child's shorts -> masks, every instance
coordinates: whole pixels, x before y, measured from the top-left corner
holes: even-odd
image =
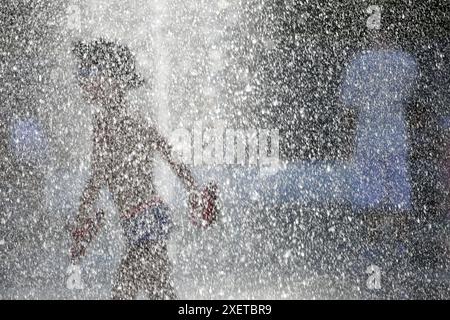
[[[164,242],[168,240],[173,225],[170,215],[170,208],[162,201],[159,198],[155,198],[150,201],[129,211],[125,214],[121,216],[121,222],[128,245],[135,246],[144,244],[148,242]]]

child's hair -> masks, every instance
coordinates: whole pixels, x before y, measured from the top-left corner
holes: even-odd
[[[81,76],[87,76],[90,74],[82,74],[83,70],[94,68],[103,75],[120,81],[125,89],[136,88],[144,84],[144,79],[136,71],[136,62],[135,57],[128,47],[117,43],[101,38],[90,42],[78,41],[73,43],[72,52],[80,61],[80,70]]]

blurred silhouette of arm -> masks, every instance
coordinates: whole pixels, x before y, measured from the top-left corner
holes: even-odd
[[[78,213],[77,220],[77,225],[83,225],[88,220],[93,218],[93,207],[99,196],[100,191],[105,181],[105,172],[104,163],[102,160],[102,145],[105,139],[105,132],[100,128],[102,128],[100,120],[96,117],[94,123],[93,146],[93,151],[90,176],[81,197],[81,202]]]
[[[162,157],[169,165],[174,172],[180,179],[185,187],[189,192],[194,192],[198,190],[198,188],[193,175],[187,165],[176,159],[173,152],[172,147],[165,137],[162,136],[158,130],[153,126],[149,133],[154,149],[158,151],[162,156]]]

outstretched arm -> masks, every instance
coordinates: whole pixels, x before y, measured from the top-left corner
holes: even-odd
[[[99,123],[97,119],[94,125],[93,150],[92,162],[91,167],[91,175],[83,192],[77,218],[77,222],[80,226],[86,221],[91,218],[93,218],[92,213],[94,204],[98,198],[100,190],[104,182],[103,165],[102,160],[101,149],[101,144],[104,138],[104,134],[100,129]]]
[[[101,182],[98,173],[93,172],[82,194],[81,201],[78,212],[77,219],[77,224],[80,225],[84,224],[87,220],[93,218],[92,214],[94,204],[98,197],[100,190],[101,186]]]
[[[76,225],[72,232],[74,243],[71,249],[72,260],[76,261],[85,254],[86,246],[93,238],[98,230],[101,216],[99,216],[97,212],[93,213],[93,208],[95,203],[98,198],[100,190],[104,182],[103,165],[101,158],[101,144],[102,134],[97,125],[94,130],[94,144],[91,171],[91,175],[81,197],[81,202],[76,220]]]
[[[191,218],[194,225],[204,227],[211,225],[217,218],[218,213],[217,198],[217,188],[215,184],[211,184],[200,192],[200,191],[191,172],[186,165],[181,162],[176,160],[173,154],[171,146],[165,138],[155,129],[154,130],[153,141],[155,149],[159,151],[175,173],[181,179],[189,193],[189,197],[188,202],[191,207]]]
[[[198,190],[198,188],[192,173],[186,165],[180,161],[175,158],[171,146],[165,137],[162,136],[156,128],[154,128],[152,134],[152,142],[156,150],[160,152],[164,160],[168,163],[171,168],[175,173],[181,180],[184,185],[189,192],[194,192]]]

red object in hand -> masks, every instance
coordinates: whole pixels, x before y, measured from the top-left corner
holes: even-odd
[[[194,194],[195,199],[190,198],[191,210],[191,220],[194,225],[200,227],[206,228],[210,226],[216,220],[219,213],[218,205],[217,186],[215,183],[209,183],[201,192],[199,198],[198,194]]]

